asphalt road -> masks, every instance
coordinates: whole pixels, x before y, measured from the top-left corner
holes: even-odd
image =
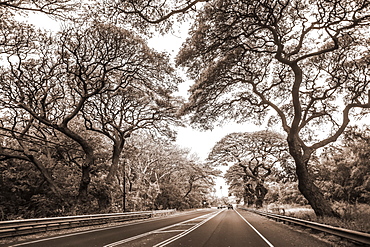
[[[309,235],[308,233],[296,231],[288,226],[242,210],[225,210],[208,209],[161,218],[128,223],[118,226],[75,233],[20,243],[16,243],[9,246],[45,246],[49,247],[68,246],[91,247],[95,246],[104,247],[126,246],[133,247],[152,246],[156,247],[165,246],[184,246],[188,247],[193,246],[226,247],[230,246],[253,247],[264,247],[281,246],[285,247],[296,246],[305,247],[313,246],[318,247],[330,245],[319,240]]]

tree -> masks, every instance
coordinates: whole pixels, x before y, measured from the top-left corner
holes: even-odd
[[[320,171],[317,176],[320,182],[322,183],[327,196],[336,201],[344,201],[350,203],[370,203],[370,170],[368,165],[369,155],[370,157],[369,147],[370,139],[368,133],[368,127],[361,129],[357,127],[348,129],[342,139],[340,144],[329,146],[321,156],[321,162],[317,165],[320,167]]]
[[[182,149],[163,139],[158,138],[154,138],[142,131],[133,134],[128,141],[122,158],[125,160],[125,166],[126,170],[125,174],[119,173],[119,176],[127,176],[128,189],[127,193],[128,205],[131,210],[136,210],[171,208],[182,208],[201,207],[204,198],[214,184],[213,177],[219,174],[217,170],[215,170],[206,164],[202,163],[190,154],[188,150]]]
[[[174,133],[171,129],[170,125],[180,124],[177,120],[176,113],[179,104],[178,99],[171,96],[180,80],[176,76],[173,69],[169,65],[168,58],[163,54],[156,53],[148,48],[143,42],[140,46],[137,41],[135,51],[138,54],[134,57],[129,53],[125,56],[130,57],[131,68],[122,73],[120,76],[125,78],[126,82],[122,87],[93,97],[87,102],[82,111],[86,128],[104,135],[113,141],[112,164],[106,181],[111,182],[115,175],[120,156],[124,146],[125,140],[130,137],[133,132],[142,129],[151,130],[174,139]],[[139,47],[143,49],[140,52]]]
[[[126,37],[128,43],[130,47],[127,44],[127,51],[125,55],[127,68],[121,70],[119,75],[124,83],[116,88],[107,90],[102,94],[95,95],[88,100],[82,109],[82,113],[86,128],[88,130],[94,131],[107,137],[113,142],[113,147],[111,159],[111,165],[106,180],[106,190],[101,192],[106,195],[104,204],[108,206],[110,203],[109,197],[110,191],[115,180],[117,170],[126,140],[136,131],[145,129],[174,139],[175,133],[171,127],[175,125],[181,125],[177,118],[176,113],[181,101],[171,95],[177,89],[177,85],[180,81],[169,63],[168,58],[165,54],[157,53],[152,50],[141,40],[131,34]]]
[[[189,102],[183,109],[181,113],[192,113],[192,122],[209,129],[213,122],[223,119],[233,119],[241,122],[251,120],[260,124],[269,113],[269,109],[274,111],[278,117],[270,118],[271,124],[279,120],[283,129],[286,133],[290,153],[295,161],[300,191],[308,201],[318,216],[338,216],[315,183],[309,169],[311,156],[316,150],[336,141],[348,125],[353,109],[364,109],[363,114],[367,114],[370,107],[369,79],[369,41],[368,37],[370,1],[325,1],[321,0],[309,1],[224,1],[216,0],[208,3],[200,13],[191,31],[191,36],[184,45],[177,58],[177,64],[188,67],[188,75],[197,82],[192,86]]]
[[[274,169],[282,169],[291,165],[289,157],[288,150],[283,138],[280,134],[269,131],[261,131],[250,133],[233,133],[226,136],[216,143],[209,155],[208,159],[213,166],[222,165],[231,165],[230,170],[227,174],[227,181],[231,182],[230,186],[234,187],[240,183],[244,189],[244,202],[249,205],[255,203],[257,207],[262,207],[264,198],[268,191],[265,184],[266,179],[271,175]]]
[[[15,1],[9,0],[11,1],[4,1],[0,2],[0,8],[3,8],[8,10],[6,11],[14,12],[19,11],[17,12],[24,11],[33,11],[40,12],[52,15],[57,15],[62,13],[63,12],[71,10],[78,5],[72,0],[19,0]]]
[[[91,5],[89,10],[94,9],[94,13],[99,19],[104,18],[111,20],[119,25],[130,25],[141,34],[149,34],[154,31],[154,29],[163,33],[168,32],[175,21],[174,18],[178,21],[182,21],[189,15],[196,13],[196,7],[207,1],[208,0],[176,0],[172,1],[156,0],[130,0],[126,1],[97,1],[97,4]]]
[[[239,203],[243,198],[244,205],[247,205],[248,207],[252,206],[255,202],[255,196],[253,188],[255,185],[254,181],[247,175],[246,168],[244,172],[243,167],[242,167],[238,165],[232,165],[226,172],[224,176],[226,182],[229,186],[229,194],[232,194],[239,198]]]
[[[138,38],[129,31],[109,25],[94,23],[94,24],[82,27],[69,27],[55,37],[51,37],[45,34],[41,34],[29,43],[30,49],[20,53],[16,46],[12,51],[8,56],[8,67],[4,67],[1,76],[3,83],[1,87],[2,99],[2,106],[26,112],[34,119],[41,123],[62,133],[72,139],[80,145],[84,153],[84,160],[82,166],[79,197],[82,201],[86,201],[90,179],[90,171],[95,161],[94,147],[89,143],[89,136],[85,136],[78,130],[73,128],[73,121],[79,121],[84,107],[90,100],[101,94],[106,94],[114,92],[139,80],[148,75],[140,72],[148,70],[149,66],[155,67],[148,59],[156,59],[155,54],[149,52],[147,46]],[[147,84],[147,88],[158,89],[154,86]],[[143,85],[149,81],[143,79]],[[137,84],[138,90],[141,85]]]

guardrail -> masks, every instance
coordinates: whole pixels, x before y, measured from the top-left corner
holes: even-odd
[[[84,226],[89,226],[108,223],[115,222],[121,222],[130,220],[143,219],[165,215],[172,214],[177,210],[168,210],[146,211],[123,213],[106,214],[86,215],[76,216],[58,217],[48,218],[30,219],[20,220],[4,221],[0,221],[0,238],[12,237],[54,230],[74,228]]]
[[[275,214],[249,209],[239,207],[240,209],[248,211],[277,220],[277,221],[281,221],[285,223],[287,222],[291,224],[298,225],[319,231],[329,234],[337,236],[344,239],[363,244],[366,244],[370,246],[370,234],[363,232],[355,231],[337,227],[327,225],[309,221],[299,219],[291,217]]]

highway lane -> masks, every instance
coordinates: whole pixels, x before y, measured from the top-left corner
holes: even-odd
[[[172,247],[176,246],[195,247],[201,246],[210,247],[226,247],[230,246],[235,247],[271,247],[275,246],[290,247],[296,246],[305,247],[329,247],[329,244],[319,240],[307,233],[296,231],[288,226],[281,223],[278,223],[255,214],[241,210],[220,210],[214,214],[201,217],[167,227],[133,239],[129,239],[113,243],[104,247],[139,247],[148,246],[161,247],[168,246]]]
[[[128,223],[122,226],[96,230],[73,235],[60,237],[52,239],[46,239],[42,241],[24,243],[15,246],[75,246],[134,247],[153,246],[157,247],[168,246],[181,246],[192,247],[190,246],[223,247],[231,246],[266,247],[280,246],[289,247],[296,246],[307,247],[311,246],[320,247],[325,247],[330,245],[317,239],[306,233],[293,230],[292,228],[281,223],[278,223],[255,214],[241,210],[218,210],[214,209],[197,211],[186,214],[151,220],[133,223]]]
[[[192,232],[172,242],[165,245],[157,245],[160,246],[167,246],[171,247],[176,246],[197,247],[195,246],[214,247],[262,247],[266,246],[271,247],[292,247],[296,246],[303,247],[329,247],[331,245],[316,238],[305,232],[300,232],[293,229],[284,224],[267,219],[265,217],[241,210],[225,210],[224,212],[201,226]]]
[[[128,222],[120,226],[110,227],[80,232],[72,234],[62,235],[38,240],[19,243],[15,243],[10,245],[15,247],[19,246],[26,247],[66,247],[70,246],[87,247],[93,247],[95,246],[100,247],[108,244],[135,236],[158,229],[191,219],[216,211],[209,209],[205,210],[193,211],[188,213],[178,214],[163,218],[156,218],[149,220],[145,220],[137,222]]]
[[[202,246],[206,247],[229,246],[243,247],[247,246],[272,247],[273,245],[261,235],[252,227],[238,214],[233,210],[224,210],[224,212],[218,215],[211,220],[208,221],[197,229],[185,236],[167,245],[168,246]]]

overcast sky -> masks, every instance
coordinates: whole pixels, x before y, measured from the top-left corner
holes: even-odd
[[[203,131],[196,129],[191,128],[193,127],[178,128],[178,134],[176,143],[180,146],[190,149],[192,153],[195,153],[202,160],[206,160],[210,151],[216,143],[228,134],[235,132],[251,132],[261,130],[264,128],[262,127],[250,124],[237,124],[232,122],[221,127],[216,127],[211,131]],[[184,24],[177,27],[174,34],[169,34],[153,38],[148,41],[149,46],[159,51],[170,53],[173,60],[180,49],[188,34],[189,24]],[[219,197],[226,196],[228,195],[228,188],[223,178],[217,178],[215,188],[216,190],[215,195]],[[177,95],[184,97],[186,100],[188,97],[188,89],[194,82],[188,79],[184,76],[185,82],[179,86],[179,91]],[[227,170],[227,167],[220,167],[219,169],[224,172]],[[181,73],[183,73],[182,69]]]

